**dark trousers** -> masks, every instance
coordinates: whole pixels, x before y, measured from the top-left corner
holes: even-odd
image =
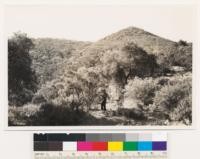
[[[101,110],[106,110],[106,102],[104,100],[101,104]]]

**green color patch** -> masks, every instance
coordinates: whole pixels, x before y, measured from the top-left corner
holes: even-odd
[[[123,150],[126,151],[137,151],[138,149],[138,142],[124,142],[123,145]]]

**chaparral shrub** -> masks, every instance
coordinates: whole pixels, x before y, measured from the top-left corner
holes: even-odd
[[[148,105],[153,104],[153,99],[155,95],[155,92],[158,88],[159,90],[159,85],[157,85],[157,83],[154,79],[150,78],[141,79],[139,78],[135,78],[134,80],[130,80],[128,84],[127,83],[125,90],[126,88],[125,98],[131,100],[133,100],[141,110],[146,110],[148,109]]]
[[[175,80],[169,81],[170,82],[159,90],[161,91],[157,91],[155,95],[154,102],[157,108],[161,110],[161,112],[167,115],[168,115],[169,120],[176,121],[180,121],[183,119],[188,119],[191,124],[192,108],[192,101],[191,97],[192,91],[192,82],[191,77],[179,77],[179,78]]]

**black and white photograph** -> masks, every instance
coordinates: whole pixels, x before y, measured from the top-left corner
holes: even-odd
[[[196,11],[193,5],[114,5],[9,5],[5,7],[5,24],[8,59],[8,126],[114,126],[191,126],[193,122],[192,109],[192,62],[195,31]]]

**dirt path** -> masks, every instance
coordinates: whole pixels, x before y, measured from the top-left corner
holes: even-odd
[[[163,124],[163,121],[155,118],[151,118],[140,120],[142,119],[133,118],[129,118],[122,115],[117,115],[115,111],[109,110],[105,111],[99,110],[90,110],[88,119],[84,120],[84,124],[82,125],[100,125],[98,126],[105,125],[129,125],[133,126],[150,125],[159,125],[161,121]]]
[[[131,119],[131,120],[123,116],[117,116],[112,114],[115,112],[111,111],[93,110],[92,109],[89,113],[90,117],[89,118],[91,119],[87,120],[83,120],[86,122],[86,125],[90,124],[95,125],[100,125],[98,126],[103,125],[135,125],[135,123],[133,119]]]

